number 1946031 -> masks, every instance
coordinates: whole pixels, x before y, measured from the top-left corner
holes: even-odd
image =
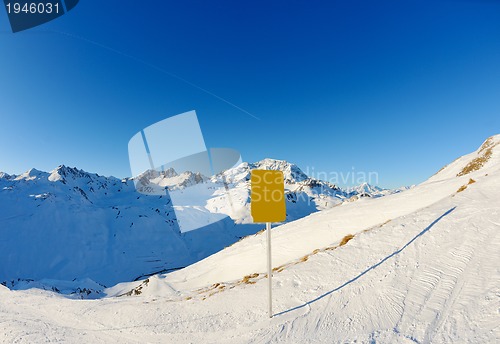
[[[44,3],[40,2],[25,3],[13,2],[9,2],[5,4],[8,14],[14,13],[12,14],[50,14],[54,13],[58,14],[60,11],[59,3],[55,2],[55,3],[48,2]]]

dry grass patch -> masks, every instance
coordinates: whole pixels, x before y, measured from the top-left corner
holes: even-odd
[[[379,228],[382,227],[392,221],[390,220],[392,219],[389,219],[387,220],[383,223],[379,225]]]
[[[259,273],[252,273],[254,274],[244,276],[240,283],[249,284],[254,284],[257,282],[251,280],[254,279],[258,277],[259,275]]]
[[[143,287],[147,286],[149,282],[149,278],[145,280],[139,285],[128,292],[119,295],[116,297],[127,296],[133,296],[140,295],[142,292]]]
[[[362,231],[362,233],[365,233],[370,231],[376,228],[380,228],[384,226],[390,222],[391,222],[391,219],[389,219],[384,222],[374,227],[369,228]]]
[[[339,245],[340,246],[342,246],[348,243],[348,242],[355,237],[353,236],[355,235],[349,234],[345,236],[341,241]]]
[[[204,300],[209,297],[224,290],[231,289],[239,285],[244,284],[254,284],[260,279],[268,277],[267,273],[255,273],[248,275],[244,276],[242,279],[228,285],[224,285],[220,283],[216,283],[211,286],[207,288],[198,289],[198,293],[201,294],[208,293],[200,300]],[[332,250],[344,245],[354,237],[354,235],[350,234],[344,237],[338,245],[326,247],[327,248],[313,250],[311,253],[304,256],[296,260],[286,264],[281,265],[272,269],[273,272],[281,272],[288,268],[304,262],[308,261],[311,256],[325,251]],[[388,220],[380,225],[380,227],[386,224],[392,220]]]
[[[457,191],[457,193],[459,193],[467,189],[467,185],[464,185],[460,187]]]
[[[216,283],[214,284],[213,284],[209,287],[201,288],[196,291],[200,296],[204,294],[204,295],[201,299],[201,300],[205,300],[207,298],[212,296],[225,290],[227,286],[224,284],[220,283]],[[185,300],[189,300],[193,298],[189,296],[185,298]],[[238,284],[242,283],[242,279],[236,283]],[[229,289],[233,288],[235,286],[229,286]],[[249,275],[251,276],[246,276],[244,277],[249,277],[254,275]],[[248,283],[251,284],[256,283],[254,282],[252,283]]]
[[[274,272],[278,272],[278,273],[283,271],[285,268],[285,266],[283,265],[276,267],[271,270]]]
[[[490,136],[481,147],[478,153],[480,155],[474,159],[467,164],[462,170],[462,171],[457,174],[458,177],[466,175],[470,173],[478,170],[482,168],[485,164],[491,157],[493,152],[493,148],[497,145],[493,143],[493,140]]]
[[[470,185],[474,183],[476,183],[476,181],[474,179],[470,178],[467,185],[464,185],[460,187],[457,191],[457,193],[459,193],[467,189],[468,185]]]

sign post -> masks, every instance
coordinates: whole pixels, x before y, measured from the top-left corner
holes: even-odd
[[[267,239],[267,259],[268,281],[268,298],[269,316],[271,319],[273,315],[272,308],[272,268],[271,247],[271,223],[267,221],[266,225]]]
[[[271,247],[271,222],[281,222],[286,220],[286,207],[284,193],[284,177],[282,171],[266,170],[252,170],[251,175],[251,213],[254,223],[266,223],[267,241],[268,297],[269,313],[271,319],[273,315],[272,308],[272,270]]]

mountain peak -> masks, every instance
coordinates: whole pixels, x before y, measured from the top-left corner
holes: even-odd
[[[35,168],[31,168],[31,169],[23,173],[15,178],[15,180],[34,180],[38,179],[44,175],[48,174],[47,173],[36,169]]]
[[[75,179],[84,178],[89,179],[93,179],[89,173],[75,167],[71,168],[64,165],[59,165],[56,169],[52,170],[49,175],[48,180],[53,182],[58,181],[66,182],[67,178]]]
[[[284,174],[284,178],[286,183],[292,183],[303,182],[309,178],[298,166],[285,160],[281,160],[268,158],[262,160],[249,165],[251,168],[269,170],[281,170]]]
[[[15,176],[12,176],[4,172],[0,172],[0,178],[2,178],[7,179],[7,180],[12,178],[13,177]]]
[[[364,182],[358,185],[347,189],[347,192],[351,195],[360,195],[379,196],[383,194],[388,191],[377,186],[372,185],[367,182]]]

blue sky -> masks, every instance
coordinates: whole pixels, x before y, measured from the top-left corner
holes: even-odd
[[[305,170],[330,173],[378,172],[380,186],[392,187],[422,182],[446,163],[477,148],[487,137],[500,132],[500,2],[496,1],[296,1],[107,1],[87,0],[57,20],[24,32],[11,34],[5,10],[0,11],[0,171],[20,173],[32,167],[48,171],[63,163],[103,175],[130,176],[127,148],[128,140],[141,129],[162,119],[190,110],[196,110],[208,146],[237,148],[245,161],[256,161],[266,157],[290,160]],[[245,112],[217,98],[222,97]]]

